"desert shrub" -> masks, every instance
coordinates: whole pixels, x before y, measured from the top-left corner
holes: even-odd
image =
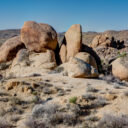
[[[76,104],[77,98],[78,97],[71,97],[69,100],[70,103]]]
[[[46,87],[43,88],[43,93],[46,94],[52,94],[52,90],[50,88]]]
[[[88,92],[98,92],[98,89],[96,89],[90,86],[88,86],[86,90]]]
[[[91,122],[87,122],[87,121],[83,123],[81,128],[96,128],[96,126]]]
[[[104,116],[99,122],[97,128],[100,128],[98,127],[103,128],[127,128],[128,126],[128,116],[118,116],[108,115],[104,115]]]
[[[127,53],[125,52],[121,52],[123,53],[118,52],[118,58],[122,57],[126,57],[127,55]]]
[[[107,105],[107,103],[106,99],[102,98],[103,97],[98,97],[98,98],[94,100],[91,102],[89,103],[91,104],[87,104],[86,107],[85,105],[86,109],[92,109],[96,108],[103,107],[106,105]]]
[[[3,107],[1,110],[0,108],[0,117],[4,116],[7,112]]]
[[[24,123],[24,125],[28,127],[29,128],[47,128],[47,126],[45,124],[44,120],[41,120],[41,121],[34,118],[33,117],[29,117]]]
[[[0,64],[0,70],[4,70],[8,68],[9,68],[10,64],[9,62],[9,64],[4,62]]]
[[[94,122],[99,120],[99,118],[98,117],[94,115],[89,115],[91,116],[87,116],[85,120],[87,121],[91,121]]]
[[[64,71],[64,68],[62,67],[57,67],[57,68],[50,72],[49,74],[58,73],[60,73]]]
[[[98,97],[95,101],[94,104],[98,107],[102,107],[106,105],[107,105],[107,103],[106,99],[102,97]]]
[[[93,100],[97,98],[91,94],[88,93],[84,95],[83,94],[82,98],[88,101],[91,100]]]
[[[59,108],[59,106],[55,104],[46,103],[44,104],[40,104],[35,106],[32,111],[32,115],[33,117],[37,117],[44,116],[41,114],[47,114],[48,115],[53,114],[57,112]]]
[[[37,91],[33,91],[32,94],[36,96],[38,94]]]
[[[35,106],[32,111],[32,115],[25,121],[25,126],[27,126],[29,128],[50,128],[54,126],[54,127],[59,124],[69,125],[73,125],[76,124],[77,120],[77,118],[75,114],[73,113],[66,112],[61,110],[61,107],[56,104],[48,103],[44,103],[46,104],[40,104]]]
[[[12,128],[12,126],[7,120],[6,122],[6,118],[2,117],[0,119],[0,128]]]
[[[16,97],[11,97],[10,100],[10,104],[13,105],[21,105],[26,103],[27,102],[23,101],[20,99]]]
[[[20,116],[18,115],[12,115],[10,120],[14,122],[16,122],[20,120]]]
[[[82,113],[82,111],[79,105],[77,104],[70,104],[70,103],[66,105],[66,110],[67,110],[72,113],[73,113],[77,116],[81,115]]]

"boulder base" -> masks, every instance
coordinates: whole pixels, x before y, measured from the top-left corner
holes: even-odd
[[[12,65],[8,74],[7,73],[8,77],[10,75],[17,77],[30,76],[34,74],[36,74],[43,75],[41,74],[46,73],[50,71],[56,67],[56,64],[54,52],[50,50],[47,50],[47,52],[43,53],[28,52],[28,51],[24,49],[20,51],[19,51],[16,57],[13,61]]]

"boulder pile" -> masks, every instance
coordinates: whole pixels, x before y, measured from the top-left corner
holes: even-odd
[[[95,48],[99,46],[111,47],[119,49],[124,48],[124,41],[119,41],[118,39],[117,41],[113,38],[115,37],[111,37],[106,34],[99,34],[101,35],[97,35],[96,38],[95,36],[90,46],[93,48]]]
[[[79,78],[95,78],[99,76],[99,73],[105,73],[102,71],[108,71],[108,68],[111,67],[109,73],[114,75],[122,80],[128,80],[127,61],[127,53],[123,52],[123,56],[121,51],[127,51],[127,49],[122,41],[117,41],[112,37],[108,36],[105,34],[97,35],[93,40],[90,47],[86,45],[82,44],[82,28],[80,24],[75,24],[70,27],[59,42],[57,39],[57,33],[53,27],[47,24],[41,23],[37,23],[33,21],[26,21],[21,29],[20,36],[13,37],[5,42],[0,48],[0,63],[10,61],[12,61],[11,65],[8,72],[5,74],[8,76],[21,77],[26,76],[30,76],[36,74],[41,75],[44,73],[59,73],[70,77]],[[107,68],[105,70],[103,62]]]
[[[87,77],[87,78],[98,77],[98,70],[96,61],[94,57],[88,53],[84,51],[82,51],[82,28],[80,24],[76,24],[71,26],[65,34],[61,45],[58,43],[57,38],[57,34],[53,27],[47,24],[41,23],[37,23],[33,21],[26,21],[21,29],[21,33],[20,36],[15,37],[8,40],[1,46],[0,56],[1,54],[0,63],[12,60],[12,63],[10,67],[8,72],[5,74],[8,76],[13,76],[17,77],[30,76],[34,74],[37,74],[42,75],[43,73],[50,72],[56,68],[57,66],[65,68],[64,69],[64,70],[67,74],[67,76],[80,78]],[[58,63],[59,61],[59,65],[57,65]]]

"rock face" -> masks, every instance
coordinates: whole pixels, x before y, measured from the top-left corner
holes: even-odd
[[[93,40],[91,44],[91,47],[94,48],[100,45],[109,46],[110,46],[111,42],[111,40],[105,35],[97,35]]]
[[[91,65],[92,66],[97,69],[97,65],[95,60],[93,56],[92,56],[88,53],[84,52],[81,52],[77,53],[75,57],[82,60],[87,63]]]
[[[74,24],[76,25],[72,25],[65,34],[65,38],[67,45],[67,59],[68,61],[70,57],[74,57],[79,51],[80,53],[82,42],[82,29],[80,24]]]
[[[24,50],[19,51],[16,57],[13,61],[12,65],[8,74],[7,75],[7,76],[12,75],[16,77],[29,76],[35,74],[40,74],[40,75],[44,73],[48,72],[56,67],[56,64],[54,52],[50,50],[46,50],[48,51],[44,53],[37,53],[31,52],[33,53],[26,51],[28,50],[22,49]]]
[[[67,60],[67,49],[65,44],[61,44],[63,45],[61,46],[59,56],[60,54],[61,63],[65,63]]]
[[[10,39],[7,40],[0,48],[0,62],[4,62],[12,60],[16,55],[19,50],[26,47],[25,46],[23,43],[22,41],[21,43],[20,36],[15,36],[17,37],[14,37]]]
[[[98,77],[98,72],[94,67],[80,59],[73,57],[74,58],[70,58],[69,62],[65,63],[59,66],[57,70],[62,70],[62,72],[60,71],[62,74],[67,75],[70,77],[77,78],[87,78]]]
[[[49,25],[47,24],[37,23],[33,21],[27,21],[29,22],[25,22],[21,30],[21,39],[24,43],[26,47],[29,51],[33,51],[40,52],[48,50],[46,49],[54,50],[56,49],[57,43],[57,34],[55,30]]]
[[[119,78],[119,79],[128,81],[128,55],[127,55],[123,57],[121,57],[115,60],[112,64],[112,72],[114,76]]]
[[[99,34],[101,35],[97,35],[93,40],[90,46],[93,48],[96,48],[98,46],[113,47],[114,48],[121,49],[125,47],[124,42],[125,41],[115,40],[115,38],[109,35],[105,34]]]

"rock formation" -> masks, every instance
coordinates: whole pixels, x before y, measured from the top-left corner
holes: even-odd
[[[25,22],[21,30],[21,39],[24,43],[26,47],[29,51],[42,52],[46,51],[47,49],[51,50],[55,50],[57,45],[57,34],[56,32],[50,25],[41,23],[37,23],[33,21],[28,21],[26,22]]]
[[[28,76],[35,74],[40,74],[40,75],[44,73],[48,72],[56,67],[56,62],[54,52],[50,50],[45,51],[47,52],[41,53],[29,52],[23,49],[24,50],[19,51],[15,59],[13,60],[12,65],[7,75],[8,76],[12,75],[13,76],[17,77]]]
[[[91,44],[91,47],[94,48],[100,45],[109,46],[110,46],[111,42],[111,40],[105,35],[97,35],[93,40]]]
[[[91,78],[95,77],[94,78],[98,77],[99,73],[98,75],[98,72],[94,67],[80,59],[73,57],[74,58],[70,58],[70,60],[66,63],[63,64],[58,67],[57,68],[55,71],[55,72],[62,73],[64,75],[66,75],[70,77],[77,78]]]
[[[119,49],[126,47],[124,45],[124,41],[116,40],[115,41],[114,37],[109,36],[106,34],[99,34],[101,35],[97,35],[92,41],[91,46],[93,48],[95,48],[99,46],[111,47]]]
[[[76,25],[72,25],[65,34],[64,38],[62,39],[64,40],[61,40],[60,56],[60,58],[62,63],[67,61],[71,58],[69,57],[74,57],[77,53],[81,51],[82,41],[82,29],[80,24],[74,24]]]
[[[93,56],[92,56],[88,53],[84,52],[80,52],[76,54],[75,57],[82,60],[87,63],[94,67],[94,68],[98,69],[97,66],[97,64]]]
[[[112,62],[112,72],[114,76],[122,80],[124,80],[128,81],[128,55],[123,55],[125,56],[120,56],[119,58]]]
[[[3,62],[9,61],[13,59],[16,55],[19,50],[26,47],[25,46],[23,43],[22,41],[21,43],[20,36],[15,36],[17,37],[14,37],[10,39],[7,40],[0,48],[0,63]]]
[[[71,59],[70,58],[70,57],[74,57],[79,51],[80,53],[82,42],[82,29],[80,24],[74,24],[76,25],[72,25],[65,34],[65,38],[67,45],[67,60]]]

